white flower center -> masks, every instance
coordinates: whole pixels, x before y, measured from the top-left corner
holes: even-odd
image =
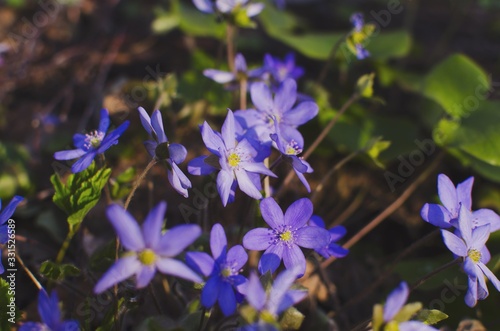
[[[105,135],[105,133],[96,131],[86,134],[85,142],[84,146],[86,149],[95,148],[99,147]]]

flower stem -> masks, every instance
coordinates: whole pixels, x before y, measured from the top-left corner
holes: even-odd
[[[245,78],[240,81],[240,110],[246,110],[247,106],[247,89],[248,83],[246,78]]]
[[[62,263],[62,262],[64,259],[66,252],[69,247],[71,241],[77,231],[75,231],[69,230],[69,231],[58,253],[56,257],[55,263],[58,264]]]
[[[134,184],[134,185],[126,200],[124,205],[124,209],[127,210],[131,200],[140,184],[151,168],[156,164],[157,161],[154,157],[148,164],[144,170],[138,178]]]
[[[317,80],[318,84],[321,84],[324,80],[332,63],[339,48],[345,40],[347,37],[349,33],[347,33],[338,40],[334,45],[319,75]]]
[[[32,281],[36,287],[40,290],[42,289],[42,285],[40,283],[33,274],[25,265],[19,254],[16,253],[16,259],[26,273]]]
[[[429,273],[425,275],[421,278],[411,285],[410,289],[411,291],[417,288],[427,281],[427,280],[431,278],[442,271],[443,271],[453,266],[458,264],[463,261],[463,257],[457,257],[457,258],[445,264]]]
[[[236,31],[236,27],[229,23],[228,23],[226,27],[226,36],[227,56],[228,66],[231,72],[235,72],[234,62],[235,56],[235,52],[234,39]]]

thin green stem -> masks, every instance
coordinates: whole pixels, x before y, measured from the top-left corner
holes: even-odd
[[[226,30],[226,38],[227,56],[228,66],[231,72],[235,72],[234,62],[235,56],[235,50],[234,39],[236,32],[236,28],[233,24],[227,23]]]
[[[55,263],[58,264],[62,263],[62,261],[63,261],[68,248],[72,239],[77,231],[72,231],[70,229],[58,253],[56,257]]]
[[[428,280],[437,274],[449,268],[462,262],[464,258],[460,257],[457,257],[457,258],[432,271],[425,275],[421,278],[411,285],[410,290],[412,291],[417,288],[423,284]]]
[[[151,168],[156,164],[157,161],[154,157],[148,164],[144,170],[138,178],[134,184],[134,185],[126,200],[124,205],[124,209],[127,210],[131,200],[142,181],[145,177]]]
[[[333,61],[338,50],[349,34],[350,33],[347,33],[336,42],[332,48],[332,49],[319,75],[317,80],[318,84],[321,84],[324,80]]]

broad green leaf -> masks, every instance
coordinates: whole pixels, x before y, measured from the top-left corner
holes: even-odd
[[[178,14],[179,13],[165,12],[160,14],[159,14],[156,19],[152,22],[152,29],[154,33],[159,34],[166,33],[174,29],[180,25],[180,20],[181,20]]]
[[[0,318],[0,330],[10,330],[16,322],[20,319],[21,315],[16,305],[16,288],[15,283],[12,289],[9,283],[9,278],[7,278],[7,281],[0,277],[0,302],[2,314],[2,318]]]
[[[108,168],[97,169],[94,161],[87,169],[79,173],[68,175],[65,185],[57,174],[51,175],[51,181],[54,187],[55,191],[53,198],[54,203],[68,215],[68,223],[70,228],[70,232],[75,232],[86,215],[97,203],[100,198],[102,191],[108,180],[112,170]]]
[[[370,58],[378,60],[386,60],[392,58],[402,58],[408,54],[412,46],[412,40],[411,35],[408,31],[402,30],[396,30],[398,31],[383,32],[378,35],[373,36],[366,41],[370,42],[366,45],[366,49],[370,52]]]
[[[436,324],[441,321],[448,318],[448,315],[438,310],[434,309],[429,310],[427,309],[421,309],[417,314],[415,318],[415,319],[420,321],[428,325],[432,325]]]
[[[48,279],[54,281],[59,281],[63,280],[68,277],[74,277],[79,276],[81,272],[76,266],[69,264],[57,264],[49,260],[44,261],[40,267],[40,273]]]
[[[132,187],[136,174],[136,168],[130,167],[123,172],[114,179],[110,179],[111,187],[110,191],[112,200],[118,200],[126,197],[129,193]]]
[[[489,78],[483,70],[476,63],[466,56],[461,54],[456,54],[449,57],[437,65],[425,78],[423,94],[441,105],[448,114],[456,118],[466,117],[472,112],[481,107],[486,98],[486,96],[491,87]]]

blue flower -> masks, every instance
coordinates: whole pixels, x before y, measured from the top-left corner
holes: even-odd
[[[258,320],[256,323],[239,328],[238,331],[265,331],[278,330],[276,326],[270,323],[270,319],[276,323],[279,314],[303,299],[307,296],[307,291],[301,290],[289,289],[301,274],[300,268],[289,269],[282,272],[277,276],[270,290],[267,293],[255,272],[251,273],[248,282],[242,287],[242,291],[250,305],[258,312]]]
[[[329,230],[330,236],[330,242],[325,246],[319,249],[315,249],[316,252],[325,258],[328,258],[332,256],[339,258],[345,257],[348,253],[350,251],[335,243],[339,240],[346,234],[346,228],[340,225],[333,227]],[[321,217],[314,215],[310,218],[309,224],[313,226],[317,226],[324,229],[325,225]]]
[[[293,140],[300,146],[304,146],[304,141],[302,136],[296,128],[301,125],[304,124],[316,116],[318,112],[318,107],[316,103],[311,101],[305,101],[300,103],[295,107],[293,107],[297,98],[297,83],[292,79],[288,77],[281,85],[273,97],[270,89],[265,83],[259,82],[253,84],[250,91],[252,101],[257,111],[260,111],[260,121],[256,125],[261,126],[265,133],[267,140],[270,140],[270,134],[275,133],[275,128],[274,121],[277,120],[281,134],[289,140]],[[255,114],[248,113],[249,116],[255,116]]]
[[[159,110],[155,110],[150,118],[146,111],[141,106],[138,109],[140,115],[140,119],[143,126],[153,140],[148,140],[143,143],[151,156],[160,162],[164,163],[167,167],[168,179],[173,188],[182,195],[187,198],[188,196],[188,188],[191,188],[191,182],[177,165],[181,163],[186,159],[187,151],[183,145],[169,142],[164,130],[161,113]]]
[[[249,86],[251,86],[251,83],[258,80],[261,80],[263,75],[265,71],[263,68],[259,68],[248,70],[246,61],[243,55],[239,53],[235,57],[234,62],[234,66],[235,72],[230,72],[213,69],[205,69],[203,72],[204,75],[218,83],[223,84],[229,83],[236,84],[244,80],[250,83]]]
[[[382,311],[381,312],[377,304],[374,309],[373,326],[374,331],[385,330],[416,331],[439,331],[435,328],[427,325],[420,321],[408,320],[413,314],[409,314],[410,310],[414,311],[414,313],[418,312],[421,308],[421,304],[415,305],[414,303],[413,306],[407,305],[408,309],[406,310],[406,314],[398,315],[404,307],[409,295],[409,289],[406,282],[401,282],[399,286],[389,294]],[[382,312],[382,316],[378,315]],[[382,329],[381,326],[385,326]]]
[[[229,14],[235,10],[239,10],[243,9],[248,17],[252,17],[257,15],[264,9],[264,4],[260,3],[249,3],[249,0],[193,0],[194,5],[201,11],[205,13],[210,13],[219,12],[223,14]]]
[[[298,154],[302,153],[303,146],[298,144],[293,138],[287,138],[281,135],[280,128],[276,119],[277,118],[273,118],[275,125],[275,134],[270,135],[271,139],[275,142],[277,147],[281,154],[281,158],[291,165],[296,174],[300,180],[306,188],[309,193],[311,191],[310,186],[305,178],[304,173],[312,173],[313,169],[308,162],[298,156]]]
[[[8,226],[7,222],[13,214],[17,206],[24,198],[20,196],[14,196],[8,205],[2,210],[2,205],[0,200],[0,245],[6,244],[9,241]],[[5,270],[2,264],[0,258],[0,274],[3,274]],[[1,258],[2,252],[0,248],[0,256]]]
[[[472,207],[472,202],[471,193],[474,180],[474,177],[470,177],[455,187],[452,181],[444,174],[438,175],[438,192],[442,205],[425,203],[421,211],[422,218],[427,222],[441,228],[449,228],[453,226],[458,228],[458,219],[460,206],[464,206],[470,211]],[[500,217],[493,211],[489,209],[481,209],[472,212],[472,229],[482,225],[490,224],[490,231],[494,232],[500,229]]]
[[[306,262],[305,257],[300,247],[315,249],[319,249],[326,246],[330,241],[330,233],[324,229],[314,226],[308,226],[307,223],[311,218],[313,210],[312,202],[308,198],[303,198],[296,201],[288,208],[284,214],[279,206],[273,198],[266,198],[261,201],[260,206],[261,213],[264,220],[271,228],[257,228],[249,231],[243,238],[243,246],[247,249],[260,251],[265,250],[259,262],[259,272],[264,273],[268,271],[274,272],[279,266],[282,259],[286,268],[291,269],[297,267],[298,274],[303,275],[306,268]]]
[[[239,273],[244,264],[247,262],[248,256],[244,249],[241,245],[237,245],[228,250],[227,247],[227,239],[223,228],[221,224],[217,223],[212,227],[210,239],[210,245],[213,258],[204,252],[190,252],[186,254],[186,261],[191,268],[209,278],[203,288],[201,296],[201,302],[205,307],[210,308],[217,302],[225,316],[231,315],[235,312],[237,303],[242,300],[242,295],[238,292],[238,287],[247,282],[247,279]]]
[[[302,67],[296,66],[295,61],[295,57],[294,53],[290,53],[285,56],[283,61],[277,57],[273,57],[271,54],[266,54],[264,58],[264,69],[270,73],[273,79],[274,83],[278,85],[285,81],[288,77],[292,79],[297,80],[304,74],[304,70]]]
[[[469,278],[468,282],[469,286],[465,299],[466,304],[471,307],[475,306],[478,299],[485,299],[488,295],[488,291],[485,280],[485,276],[489,279],[498,291],[500,291],[500,282],[496,276],[491,272],[485,264],[490,260],[490,254],[483,254],[486,248],[485,244],[489,237],[490,231],[490,225],[488,224],[473,228],[472,220],[473,218],[472,214],[465,205],[461,205],[458,217],[458,224],[460,237],[446,230],[441,230],[445,245],[457,256],[464,258],[463,267]]]
[[[214,131],[206,121],[201,128],[202,138],[207,148],[214,156],[209,157],[205,156],[196,158],[189,163],[188,168],[189,173],[196,175],[202,175],[209,174],[218,169],[220,170],[217,177],[217,188],[224,206],[234,198],[234,193],[236,182],[244,193],[255,199],[261,199],[262,195],[256,185],[260,185],[260,174],[276,177],[262,162],[256,162],[254,158],[258,153],[247,140],[236,141],[234,114],[229,109],[227,116],[222,128],[222,135]]]
[[[61,321],[61,313],[59,307],[59,301],[55,291],[52,292],[50,298],[44,289],[39,291],[38,302],[38,311],[43,323],[32,322],[28,322],[21,325],[18,330],[21,331],[77,331],[81,330],[77,321],[73,320],[65,321]]]
[[[356,57],[360,60],[364,59],[370,56],[370,53],[364,48],[363,44],[368,36],[368,31],[371,35],[372,30],[365,31],[366,26],[364,22],[363,13],[355,13],[351,15],[350,20],[354,27],[354,30],[348,38],[348,44],[352,43],[354,49],[351,50],[355,52]]]
[[[73,137],[73,144],[78,148],[71,150],[59,151],[54,154],[54,158],[58,160],[69,160],[79,158],[71,167],[73,173],[77,173],[86,169],[93,161],[96,155],[103,153],[112,146],[118,143],[118,139],[129,126],[129,120],[122,123],[118,128],[106,135],[106,132],[110,123],[108,110],[102,108],[101,113],[101,117],[98,130],[96,130],[91,133],[85,135],[81,134],[75,134]]]
[[[196,282],[201,282],[201,278],[183,263],[172,258],[180,253],[201,234],[201,228],[197,225],[179,225],[162,234],[162,227],[166,206],[166,202],[161,202],[149,212],[141,228],[134,219],[121,205],[113,204],[108,207],[106,213],[118,236],[123,246],[127,251],[102,277],[95,286],[94,292],[98,294],[133,275],[136,275],[136,288],[142,288],[149,284],[158,269],[163,274],[168,274]]]

